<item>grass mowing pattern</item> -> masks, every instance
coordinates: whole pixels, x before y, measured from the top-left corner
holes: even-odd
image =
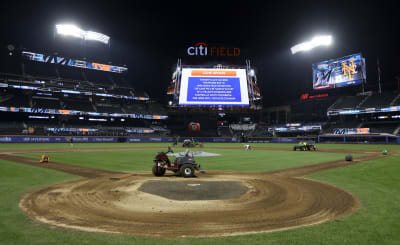
[[[400,240],[400,204],[400,157],[396,156],[370,161],[355,165],[314,174],[309,177],[336,185],[357,195],[361,203],[361,209],[349,216],[319,225],[278,232],[242,236],[215,238],[207,238],[165,239],[112,235],[75,231],[57,228],[53,229],[46,225],[33,222],[20,211],[17,205],[22,195],[33,188],[58,182],[77,177],[51,170],[22,165],[0,160],[0,244],[130,244],[258,244],[293,244],[300,245],[305,244],[309,245],[334,244],[369,245],[382,244],[397,245]],[[244,167],[234,160],[229,167],[233,170],[240,170]],[[246,170],[256,170],[247,165]],[[381,150],[380,146],[375,150]]]

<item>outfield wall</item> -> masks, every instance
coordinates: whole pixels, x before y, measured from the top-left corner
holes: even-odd
[[[400,144],[400,137],[388,135],[321,135],[323,136],[318,136],[318,138],[317,142],[322,143],[350,143],[354,144],[356,143],[363,144]]]
[[[133,143],[166,142],[173,142],[174,137],[158,137],[154,136],[132,137],[102,136],[104,137],[96,136],[25,136],[5,135],[0,137],[0,143],[69,143],[71,138],[72,138],[73,143],[109,143],[124,142]],[[379,144],[400,144],[400,137],[385,135],[330,135],[326,136],[304,137],[303,138],[295,137],[248,137],[248,143],[296,143],[300,141],[311,141],[319,143],[348,143]],[[230,143],[240,143],[240,139],[233,137],[194,137],[194,139],[201,142]],[[186,139],[193,139],[190,137],[182,137],[178,140],[181,142]]]

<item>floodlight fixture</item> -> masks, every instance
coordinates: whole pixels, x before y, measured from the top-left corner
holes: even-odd
[[[57,33],[63,35],[67,36],[71,36],[83,39],[85,38],[85,31],[74,25],[66,24],[58,24],[57,26],[56,24]]]
[[[87,31],[86,34],[85,39],[88,40],[92,40],[101,42],[108,45],[110,37],[106,35],[96,32],[91,31]]]
[[[291,47],[291,50],[292,54],[303,51],[307,51],[319,46],[329,46],[332,42],[332,37],[329,35],[325,36],[318,36],[314,37],[311,41],[301,43]]]
[[[85,40],[89,40],[96,41],[106,44],[109,44],[110,37],[106,35],[97,32],[89,31],[82,30],[82,29],[74,25],[68,24],[58,24],[57,23],[56,28],[58,34],[67,36],[71,36]]]
[[[249,71],[249,75],[252,77],[256,76],[255,75],[255,73],[254,69],[252,69]]]

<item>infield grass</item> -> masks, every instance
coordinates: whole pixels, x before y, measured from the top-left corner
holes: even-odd
[[[400,149],[399,145],[371,144],[317,144],[317,149],[334,149],[357,150],[396,150]],[[82,148],[114,148],[127,147],[125,148],[141,146],[148,147],[159,147],[164,150],[166,150],[168,145],[173,145],[170,143],[73,143],[73,148],[77,149]],[[27,149],[69,149],[71,148],[69,143],[0,143],[0,150]],[[289,144],[285,143],[248,143],[257,149],[258,148],[266,147],[273,148],[279,148],[292,149],[294,145],[293,143]],[[233,148],[242,149],[244,148],[242,143],[204,143],[204,149],[212,148],[225,147]],[[183,149],[180,142],[178,146]],[[200,149],[199,147],[194,149]]]
[[[285,151],[259,150],[247,151],[241,148],[235,149],[217,149],[205,148],[203,149],[191,149],[195,151],[200,150],[219,154],[222,156],[206,157],[195,157],[196,162],[205,170],[227,170],[250,171],[268,171],[312,164],[329,161],[340,160],[344,159],[346,154],[342,153],[329,153],[304,151]],[[156,153],[165,149],[161,147],[158,149],[141,149],[119,150],[91,151],[63,152],[49,153],[45,152],[41,153],[31,153],[17,154],[38,159],[44,154],[48,154],[51,161],[76,164],[91,167],[100,168],[118,171],[151,171],[151,167],[154,165],[153,160]],[[178,148],[174,148],[174,152],[182,152],[186,149]],[[353,154],[354,158],[361,154]],[[176,157],[170,157],[171,161]]]
[[[340,245],[344,244],[355,245],[370,245],[381,244],[398,245],[400,240],[400,156],[389,156],[384,158],[314,174],[308,177],[335,185],[351,192],[359,198],[362,207],[351,215],[321,224],[284,231],[251,235],[215,238],[192,238],[168,239],[83,232],[53,227],[33,221],[18,208],[18,202],[24,194],[35,188],[79,177],[47,169],[24,165],[0,160],[0,244],[131,244],[257,244],[273,244],[318,245],[329,244]],[[205,163],[213,158],[202,158],[203,164],[209,164],[209,168],[217,166],[233,170],[259,171],[265,165],[238,161],[236,156],[225,165],[214,163]],[[138,161],[135,156],[132,160],[131,151],[112,151],[116,153],[115,157],[121,156],[121,152],[129,152],[126,156],[127,163],[120,165],[111,165],[105,161],[101,163],[101,157],[96,158],[94,165],[102,164],[106,166],[117,166],[122,169],[131,169],[133,161]],[[154,149],[139,151],[143,164],[137,166],[138,170],[148,170],[149,162],[148,155],[154,157]],[[54,157],[54,161],[73,160],[75,164],[80,164],[77,160],[75,154],[68,157],[68,153],[58,153]],[[299,161],[310,152],[296,152]],[[370,145],[366,145],[366,150],[382,150],[381,145],[374,148]],[[251,161],[245,151],[240,151],[238,155]],[[273,157],[258,155],[264,163]],[[100,152],[93,152],[87,160],[92,159]],[[400,150],[400,146],[392,146],[391,150]],[[359,150],[365,145],[356,145]],[[281,163],[281,166],[288,166],[288,163]],[[119,162],[118,158],[114,158],[113,162]],[[225,151],[220,148],[215,151]],[[278,151],[278,158],[282,151]],[[350,145],[341,145],[345,148]],[[331,153],[322,153],[330,156]],[[285,161],[283,157],[279,161]]]

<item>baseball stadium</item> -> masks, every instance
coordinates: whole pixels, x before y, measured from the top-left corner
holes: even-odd
[[[351,2],[346,6],[317,2],[289,7],[282,3],[238,8],[215,4],[213,8],[203,10],[170,5],[132,7],[120,0],[111,5],[88,1],[39,1],[21,4],[7,3],[7,15],[2,16],[0,83],[0,244],[319,244],[399,244],[400,238],[400,82],[400,50],[395,41],[396,28],[390,24],[397,9],[387,3]],[[358,12],[361,3],[372,18]],[[271,24],[280,20],[280,28]]]

